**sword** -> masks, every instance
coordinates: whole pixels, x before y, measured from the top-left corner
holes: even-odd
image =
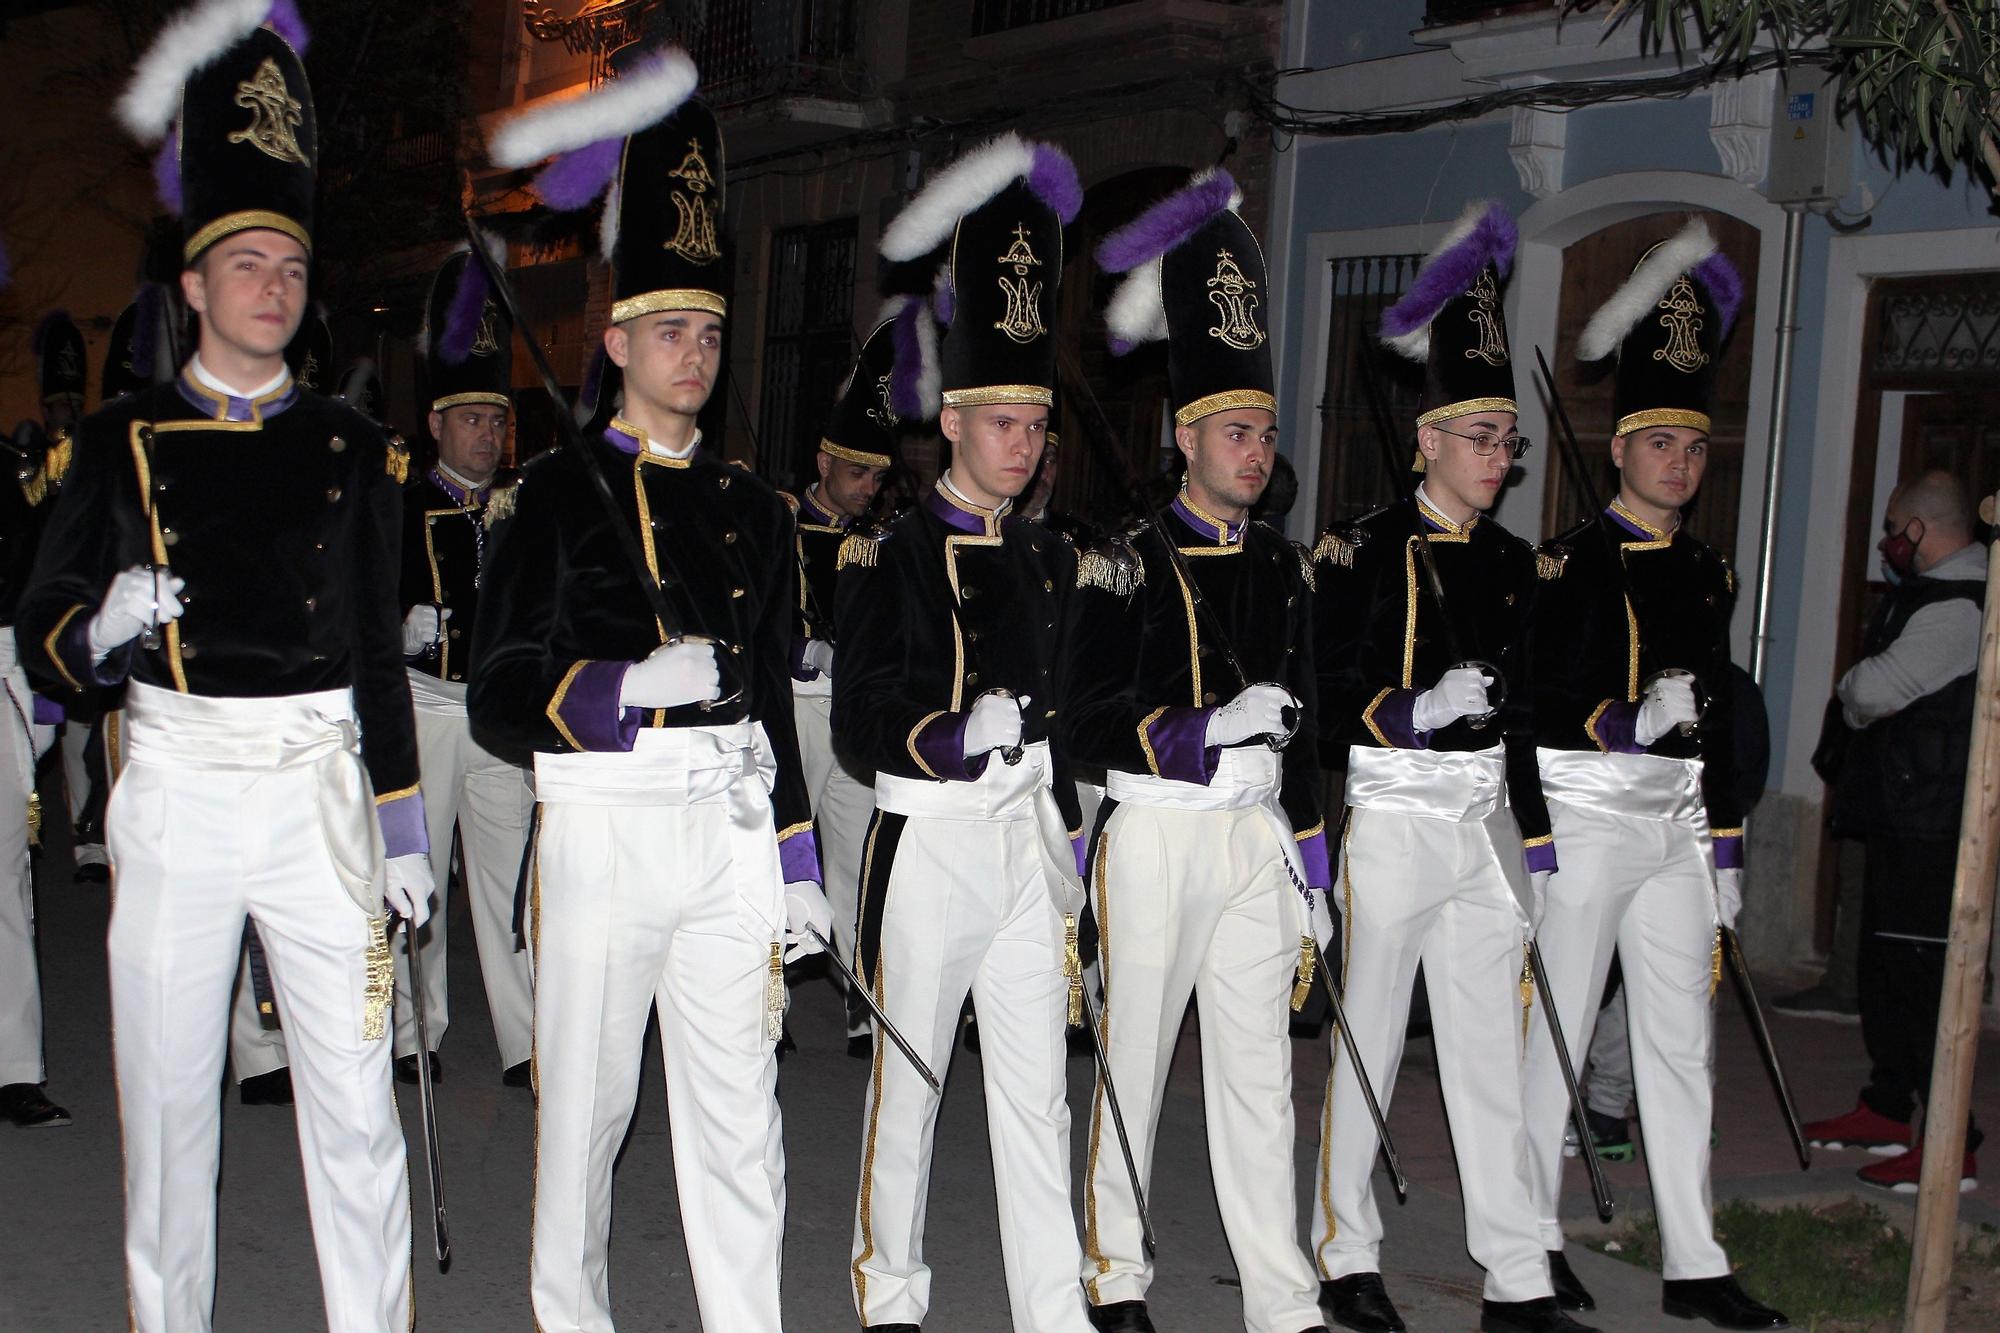
[[[1529,963],[1549,1034],[1554,1046],[1570,1103],[1578,1137],[1580,1154],[1584,1159],[1591,1179],[1598,1215],[1602,1221],[1610,1222],[1614,1207],[1590,1131],[1583,1099],[1577,1083],[1572,1062],[1542,962],[1538,941],[1531,937],[1528,943]]]
[[[418,1040],[416,1059],[421,1114],[433,1212],[435,1253],[441,1268],[449,1262],[450,1250],[445,1193],[430,1062],[430,1047],[424,1001],[425,991],[420,949],[414,925],[406,925],[405,936]]]
[[[1395,1147],[1344,1012],[1339,990],[1323,950],[1317,953],[1317,968],[1330,1001],[1333,1021],[1340,1035],[1358,1086],[1372,1121],[1399,1200],[1406,1200],[1408,1186]]]
[[[1097,1012],[1089,996],[1089,988],[1085,984],[1079,993],[1083,1004],[1085,1024],[1104,1089],[1106,1101],[1133,1192],[1142,1231],[1142,1241],[1146,1255],[1150,1258],[1156,1253],[1156,1239],[1138,1167],[1130,1145],[1126,1126],[1099,1031]]]
[[[847,981],[850,995],[857,995],[873,1017],[880,1029],[909,1061],[933,1092],[941,1095],[941,1084],[932,1070],[885,1014],[856,974],[839,956],[833,944],[815,927],[807,925],[808,932],[822,947],[828,959]]]
[[[1810,1147],[1805,1139],[1783,1067],[1763,1014],[1737,934],[1733,927],[1721,926],[1720,930],[1727,960],[1741,996],[1767,1072],[1774,1086],[1802,1170],[1809,1170],[1811,1163]]]

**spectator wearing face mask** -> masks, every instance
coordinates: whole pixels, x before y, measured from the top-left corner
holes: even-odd
[[[1853,1111],[1804,1127],[1815,1147],[1862,1149],[1890,1159],[1859,1171],[1864,1183],[1905,1192],[1917,1189],[1922,1133],[1911,1125],[1913,1110],[1928,1099],[1973,710],[1987,563],[1987,549],[1974,539],[1972,498],[1952,474],[1932,470],[1900,484],[1888,502],[1880,551],[1890,588],[1869,631],[1862,658],[1845,673],[1835,689],[1847,731],[1834,770],[1831,823],[1836,833],[1863,842],[1864,863],[1858,999],[1872,1074]],[[1962,1169],[1963,1189],[1976,1182],[1977,1127],[1970,1129]]]

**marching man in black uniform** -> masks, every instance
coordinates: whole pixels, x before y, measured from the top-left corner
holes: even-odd
[[[1535,766],[1523,648],[1536,572],[1533,549],[1485,516],[1526,442],[1517,433],[1513,379],[1499,289],[1515,247],[1514,221],[1498,208],[1475,203],[1443,238],[1404,297],[1383,315],[1384,341],[1426,367],[1415,467],[1425,475],[1414,496],[1324,535],[1317,548],[1316,657],[1323,745],[1348,747],[1348,819],[1337,898],[1343,914],[1343,997],[1362,1060],[1387,1108],[1399,1066],[1415,971],[1425,965],[1442,1088],[1459,1166],[1469,1253],[1487,1270],[1481,1327],[1491,1333],[1577,1329],[1553,1299],[1549,1267],[1531,1205],[1519,1067],[1525,1034],[1524,949],[1540,884],[1556,860]],[[1314,1228],[1325,1303],[1335,1323],[1360,1331],[1403,1328],[1380,1278],[1381,1227],[1371,1177],[1378,1144],[1346,1060],[1334,1059],[1322,1129]],[[1428,589],[1426,543],[1448,603]]]
[[[133,1325],[143,1331],[208,1329],[214,1297],[221,1057],[246,913],[259,924],[296,1074],[301,1151],[329,1327],[339,1333],[386,1333],[412,1320],[408,1190],[402,1134],[392,1095],[387,1030],[391,983],[384,897],[414,925],[427,915],[431,884],[395,593],[401,458],[365,418],[295,385],[282,355],[305,310],[314,203],[315,122],[295,12],[234,4],[214,3],[161,35],[119,105],[122,121],[144,139],[173,138],[185,236],[183,290],[200,317],[199,349],[174,383],[130,395],[83,422],[73,472],[52,516],[18,622],[32,675],[68,690],[126,680],[125,763],[107,818],[117,891],[107,940],[126,1181],[126,1250]]]
[[[606,235],[613,271],[613,303],[604,346],[623,374],[624,406],[600,435],[534,460],[515,489],[512,515],[496,522],[481,599],[468,702],[476,740],[506,757],[531,760],[542,811],[531,925],[535,951],[535,1076],[540,1090],[531,1279],[534,1318],[545,1333],[609,1331],[608,1258],[613,1163],[633,1111],[648,1017],[657,1007],[684,1234],[702,1323],[709,1330],[780,1330],[780,1261],[785,1199],[784,1149],[775,1086],[786,960],[820,948],[809,932],[831,929],[792,720],[790,652],[797,598],[792,515],[775,490],[703,449],[695,420],[719,373],[729,265],[718,242],[725,168],[715,115],[693,100],[694,65],[676,50],[634,66],[603,92],[515,118],[494,136],[494,159],[518,167],[553,152],[596,151],[616,176]],[[608,506],[587,469],[597,469],[613,496]]]
[[[1161,521],[1084,555],[1072,611],[1069,734],[1077,762],[1103,764],[1109,785],[1091,859],[1105,993],[1101,1034],[1141,1170],[1148,1171],[1165,1084],[1191,993],[1199,994],[1211,1168],[1226,1233],[1241,1281],[1249,1333],[1321,1330],[1314,1270],[1296,1236],[1288,997],[1311,981],[1316,948],[1310,893],[1330,884],[1313,713],[1310,570],[1283,535],[1247,517],[1269,480],[1277,433],[1270,350],[1259,316],[1268,296],[1260,247],[1236,211],[1241,197],[1228,173],[1212,169],[1104,240],[1097,257],[1108,270],[1130,273],[1107,310],[1114,347],[1167,337],[1178,447],[1187,460],[1186,480]],[[1091,1127],[1083,1279],[1098,1330],[1153,1330],[1145,1299],[1153,1274],[1130,1184],[1116,1153],[1099,1088]],[[1197,615],[1166,543],[1175,543],[1213,616]],[[1234,678],[1231,653],[1251,679]]]
[[[1663,1248],[1665,1311],[1733,1329],[1782,1328],[1785,1317],[1744,1295],[1714,1234],[1709,1194],[1714,1040],[1712,997],[1722,926],[1732,926],[1741,903],[1743,819],[1733,773],[1734,738],[1727,702],[1733,576],[1718,552],[1681,532],[1681,510],[1696,497],[1707,463],[1709,409],[1720,350],[1741,297],[1741,281],[1700,219],[1652,249],[1582,331],[1577,354],[1587,362],[1617,356],[1611,458],[1619,473],[1618,495],[1607,508],[1543,547],[1531,656],[1540,772],[1564,864],[1549,880],[1539,935],[1561,1023],[1574,1051],[1588,1050],[1614,949],[1622,961],[1634,1077]],[[1571,1109],[1552,1043],[1537,1033],[1529,1043],[1525,1075],[1536,1209],[1565,1304],[1587,1310],[1592,1301],[1562,1260],[1560,1209],[1564,1131]]]
[[[843,636],[833,698],[835,742],[875,769],[876,815],[866,844],[859,935],[864,977],[877,1003],[942,1078],[968,990],[977,1008],[1009,1306],[1018,1333],[1082,1333],[1090,1328],[1076,1276],[1082,1259],[1071,1205],[1064,1029],[1082,998],[1074,947],[1083,898],[1076,857],[1082,835],[1060,729],[1064,611],[1076,577],[1070,544],[1010,511],[1035,474],[1054,380],[1056,301],[1062,263],[1062,227],[1082,199],[1073,166],[1058,149],[1008,134],[966,155],[932,181],[883,234],[884,257],[929,274],[929,258],[942,249],[946,265],[937,302],[953,313],[934,367],[927,302],[911,302],[897,320],[896,412],[917,420],[938,412],[951,462],[930,493],[877,537],[855,534],[844,547],[838,616]],[[922,1242],[938,1096],[880,1036],[875,1043],[851,1264],[854,1305],[864,1328],[913,1333],[931,1306]]]
[[[533,1016],[528,954],[515,950],[514,892],[534,803],[527,772],[473,741],[465,703],[488,537],[485,512],[497,489],[512,483],[499,475],[511,411],[511,325],[486,293],[484,276],[468,252],[448,259],[434,281],[426,308],[429,426],[439,452],[436,464],[411,482],[405,494],[400,598],[420,761],[426,780],[426,810],[434,880],[442,887],[448,880],[454,824],[484,982],[505,1081],[524,1087],[528,1082]],[[434,1075],[439,1070],[435,1050],[448,1023],[445,910],[433,914],[424,939],[425,1007]],[[407,956],[397,951],[396,1049],[399,1077],[416,1082],[417,1032]]]
[[[837,950],[852,965],[863,845],[875,807],[871,775],[852,769],[832,744],[831,717],[837,641],[836,616],[838,553],[854,523],[868,516],[882,481],[895,460],[902,420],[890,402],[894,316],[911,298],[901,298],[885,310],[867,339],[830,415],[815,458],[818,480],[795,498],[799,598],[792,658],[794,717],[825,870]],[[865,1059],[871,1046],[866,1010],[851,1000],[848,1009],[848,1053]]]

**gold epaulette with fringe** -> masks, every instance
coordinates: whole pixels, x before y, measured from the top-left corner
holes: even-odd
[[[1314,551],[1300,542],[1289,542],[1298,560],[1301,575],[1309,591],[1316,592],[1316,574],[1314,568]]]
[[[882,538],[873,532],[850,534],[844,538],[837,552],[836,570],[843,570],[851,566],[873,568],[879,564],[879,549]]]
[[[392,434],[387,437],[384,465],[386,474],[399,485],[405,484],[408,479],[411,460],[410,450],[399,435]]]
[[[518,481],[513,484],[497,488],[490,493],[483,508],[482,522],[489,532],[494,526],[512,516],[515,511],[520,483]]]
[[[1542,581],[1554,581],[1563,575],[1570,552],[1566,548],[1552,547],[1537,550],[1535,559],[1537,576]]]
[[[1350,535],[1344,535],[1329,528],[1319,539],[1312,551],[1310,563],[1317,564],[1322,562],[1344,568],[1352,568],[1359,543]]]
[[[1129,597],[1145,585],[1144,564],[1127,538],[1112,538],[1079,552],[1077,566],[1076,585],[1079,589],[1092,588],[1108,592],[1120,597]]]
[[[72,436],[66,427],[56,431],[46,457],[44,469],[48,483],[59,487],[66,478],[72,463],[74,452]]]

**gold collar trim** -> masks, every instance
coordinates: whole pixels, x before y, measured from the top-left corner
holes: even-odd
[[[631,437],[639,445],[635,457],[638,462],[673,468],[688,468],[695,457],[701,438],[699,430],[696,431],[684,456],[675,457],[658,453],[652,447],[652,437],[643,429],[631,423],[620,416],[614,415],[608,428]]]

